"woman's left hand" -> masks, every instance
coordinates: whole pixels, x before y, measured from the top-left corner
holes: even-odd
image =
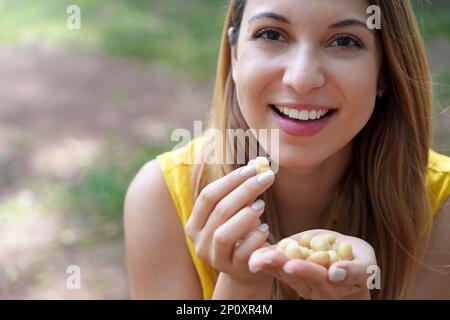
[[[322,234],[323,233],[331,233],[336,234],[336,243],[348,242],[352,245],[353,251],[353,260],[349,261],[339,261],[332,264],[328,269],[315,263],[300,259],[290,259],[283,253],[276,250],[276,245],[271,246],[258,249],[251,255],[249,262],[249,268],[253,272],[263,271],[273,275],[278,279],[284,282],[297,292],[300,297],[307,299],[370,299],[370,295],[367,281],[371,273],[368,269],[371,266],[376,266],[377,262],[374,250],[370,244],[363,240],[355,237],[348,236],[329,230],[316,229],[296,234],[290,237],[299,240],[304,233]]]

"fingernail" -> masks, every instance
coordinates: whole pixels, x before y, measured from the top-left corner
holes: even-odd
[[[250,272],[255,273],[256,273],[262,269],[255,267],[251,267],[249,268]]]
[[[275,265],[272,259],[271,258],[267,258],[266,257],[265,262],[272,267],[276,266]]]
[[[259,176],[258,175],[257,182],[261,184],[266,184],[274,180],[274,176],[275,176],[273,171],[269,169],[269,170],[266,171]]]
[[[293,270],[288,266],[284,265],[286,266],[283,266],[283,271],[288,274],[293,274]]]
[[[271,266],[272,267],[276,266],[275,265],[272,258],[271,259],[270,254],[266,253],[267,254],[264,254],[263,258],[265,263]]]
[[[332,272],[330,281],[339,282],[344,280],[347,276],[347,272],[345,269],[339,268],[335,268]]]
[[[263,233],[267,232],[269,228],[268,224],[264,223],[265,224],[262,224],[258,227],[259,231],[263,232]]]
[[[258,211],[264,208],[265,204],[265,202],[261,199],[259,199],[255,201],[251,206],[255,211]]]
[[[256,174],[257,171],[255,166],[253,165],[247,165],[249,166],[245,166],[240,172],[241,175],[244,176],[250,176]]]

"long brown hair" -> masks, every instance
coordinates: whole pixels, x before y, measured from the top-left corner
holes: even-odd
[[[432,214],[425,184],[425,179],[430,139],[430,118],[432,94],[430,72],[424,46],[410,2],[406,0],[394,1],[370,0],[368,5],[379,5],[382,14],[380,34],[383,51],[383,63],[385,90],[382,98],[377,99],[375,110],[365,127],[354,138],[352,162],[339,184],[337,190],[329,204],[330,212],[337,212],[337,220],[333,229],[344,234],[361,238],[367,241],[374,247],[381,272],[381,290],[371,290],[372,299],[398,299],[407,298],[429,242]],[[217,70],[213,103],[208,126],[225,133],[226,129],[248,129],[237,102],[231,72],[231,45],[228,40],[228,28],[234,27],[238,35],[246,0],[231,0],[223,30]],[[206,185],[237,168],[239,164],[211,165],[204,164],[196,169],[193,189],[195,198]],[[268,223],[271,231],[270,241],[278,241],[280,237],[276,216],[276,205],[270,188],[261,195],[267,205],[262,219]],[[276,280],[273,298],[286,298],[286,289]],[[225,145],[237,149],[235,140],[226,139]]]

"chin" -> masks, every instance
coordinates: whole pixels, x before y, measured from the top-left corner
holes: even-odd
[[[289,145],[281,145],[279,152],[279,167],[294,168],[305,169],[314,167],[321,164],[331,156],[330,152],[325,152],[324,148],[319,146],[311,146]]]

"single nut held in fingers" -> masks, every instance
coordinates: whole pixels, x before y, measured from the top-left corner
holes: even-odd
[[[258,174],[259,174],[269,169],[270,167],[270,165],[268,159],[264,157],[257,157],[254,161],[253,165],[256,167],[257,173]]]

